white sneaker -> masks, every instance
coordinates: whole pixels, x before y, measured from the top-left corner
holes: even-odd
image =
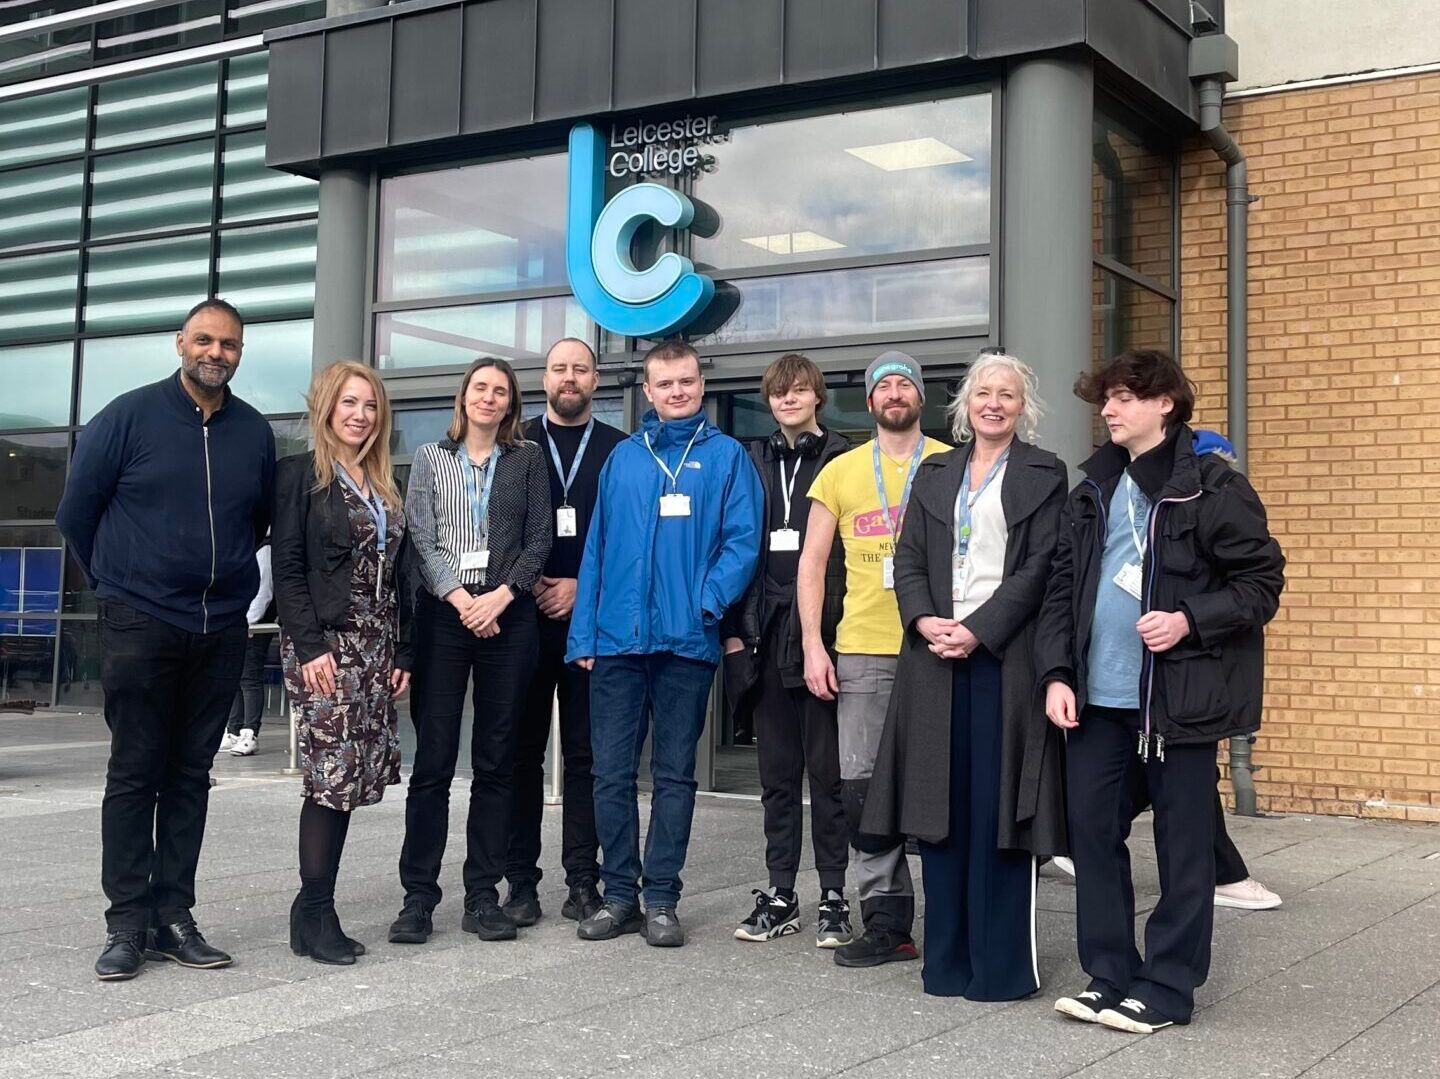
[[[232,733],[227,730],[224,735],[220,744],[217,752],[228,752],[233,748],[238,739],[238,735]]]
[[[1214,893],[1214,906],[1249,910],[1264,910],[1278,908],[1283,904],[1281,897],[1253,878],[1248,877],[1244,880],[1233,884],[1216,886]]]
[[[233,745],[229,750],[230,755],[239,757],[252,755],[256,752],[258,745],[258,738],[256,732],[245,727],[240,732]]]
[[[1056,856],[1051,859],[1054,866],[1073,879],[1076,875],[1076,871],[1072,858],[1061,856]]]

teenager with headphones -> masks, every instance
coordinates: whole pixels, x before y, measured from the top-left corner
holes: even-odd
[[[811,833],[821,895],[816,922],[817,946],[835,949],[852,938],[848,904],[844,895],[848,834],[841,793],[835,702],[822,700],[806,689],[800,623],[796,607],[796,579],[809,511],[807,492],[824,465],[850,448],[847,439],[820,426],[818,416],[827,398],[821,371],[806,357],[790,353],[773,363],[763,375],[761,390],[779,427],[767,440],[755,442],[748,449],[764,488],[767,533],[756,574],[742,602],[733,608],[725,629],[725,673],[728,696],[735,710],[754,709],[770,888],[755,892],[756,904],[734,933],[739,940],[764,941],[798,932],[801,924],[795,887],[802,851],[802,781],[808,772],[811,801]],[[822,632],[827,645],[832,647],[845,593],[844,552],[838,538],[832,547],[826,579]]]

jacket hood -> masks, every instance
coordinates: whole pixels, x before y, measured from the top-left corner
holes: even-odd
[[[1201,486],[1201,476],[1197,457],[1192,446],[1193,432],[1187,424],[1176,424],[1168,431],[1160,444],[1131,461],[1128,452],[1118,444],[1109,441],[1079,467],[1089,478],[1103,485],[1116,480],[1127,469],[1135,482],[1153,503],[1163,497],[1187,496],[1197,493]]]

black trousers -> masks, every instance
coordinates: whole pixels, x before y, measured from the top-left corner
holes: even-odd
[[[844,890],[848,858],[848,829],[841,794],[836,703],[817,699],[805,686],[787,687],[782,680],[777,660],[781,650],[773,625],[761,641],[758,692],[753,708],[766,842],[765,859],[771,885],[793,890],[800,864],[803,834],[803,782],[808,772],[811,812],[811,839],[821,890]]]
[[[1163,763],[1154,753],[1144,762],[1135,751],[1140,720],[1137,712],[1090,706],[1083,711],[1079,726],[1066,735],[1067,799],[1071,847],[1076,870],[1077,940],[1080,960],[1095,989],[1139,998],[1171,1019],[1187,1021],[1193,1010],[1193,992],[1208,977],[1213,917],[1216,744],[1167,745]],[[1129,799],[1138,769],[1154,811],[1154,836],[1162,896],[1146,923],[1143,963],[1134,943],[1134,896],[1127,842],[1130,828]]]
[[[544,760],[551,726],[552,704],[558,692],[564,782],[561,857],[567,886],[599,882],[599,869],[594,807],[590,721],[590,673],[564,661],[569,620],[556,621],[537,612],[538,658],[516,742],[509,846],[505,876],[512,886],[520,882],[537,883],[543,878],[539,865],[544,793]]]
[[[109,929],[144,929],[153,924],[169,924],[186,917],[195,903],[194,884],[207,816],[210,768],[238,685],[246,641],[245,623],[206,634],[184,631],[122,603],[102,599],[98,623],[106,720],[112,738],[102,809],[102,887],[111,904],[105,914]]]
[[[1224,805],[1217,787],[1221,777],[1218,765],[1214,776],[1217,786],[1214,797],[1215,834],[1214,849],[1216,871],[1215,884],[1219,886],[1233,884],[1246,880],[1250,874],[1244,859],[1229,836],[1226,828]],[[1130,818],[1132,819],[1151,806],[1143,769],[1134,769],[1132,773]]]
[[[243,666],[237,694],[231,706],[227,727],[228,733],[237,734],[243,729],[249,729],[259,735],[264,705],[263,675],[265,665],[276,634],[252,634],[246,642]]]
[[[536,655],[537,637],[534,601],[529,595],[517,598],[500,617],[500,634],[481,639],[464,627],[450,604],[424,596],[417,612],[417,661],[412,680],[412,716],[418,740],[406,802],[406,831],[398,868],[407,898],[434,908],[442,897],[439,878],[448,829],[450,789],[456,767],[467,686],[472,688],[471,766],[472,776],[466,831],[467,847],[463,876],[467,908],[483,898],[498,899],[497,884],[504,872],[509,837],[515,740]]]

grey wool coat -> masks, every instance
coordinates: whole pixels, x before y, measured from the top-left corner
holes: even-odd
[[[1001,812],[996,846],[1044,856],[1067,853],[1063,782],[1063,738],[1046,718],[1033,658],[1035,623],[1049,577],[1067,492],[1066,467],[1053,453],[1015,439],[1001,484],[1001,501],[1007,524],[1007,543],[1003,578],[993,597],[962,621],[987,649],[1001,660],[1002,706]],[[866,800],[862,831],[875,834],[906,834],[928,842],[942,842],[950,835],[950,748],[953,662],[935,656],[914,624],[924,615],[950,616],[954,507],[972,450],[967,446],[927,458],[919,468],[895,557],[896,594],[905,632],[888,714]]]

